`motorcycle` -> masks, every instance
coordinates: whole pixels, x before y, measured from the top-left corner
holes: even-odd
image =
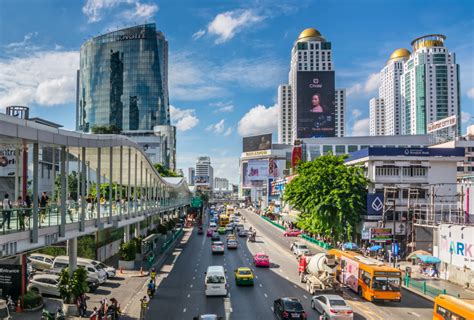
[[[63,312],[61,307],[57,307],[56,312],[50,312],[49,310],[45,309],[43,309],[42,313],[41,320],[65,320],[65,316]]]
[[[155,291],[155,289],[148,288],[147,291],[147,293],[150,299],[153,298]]]

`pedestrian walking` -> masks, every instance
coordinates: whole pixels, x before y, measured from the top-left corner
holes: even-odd
[[[42,194],[39,202],[40,208],[40,214],[41,222],[43,223],[46,217],[47,211],[47,206],[49,202],[49,198],[46,192],[42,192]]]
[[[6,221],[7,224],[7,229],[11,229],[10,226],[11,214],[12,204],[9,198],[9,194],[5,194],[3,201],[3,205],[2,216],[3,220],[1,224],[0,229],[3,229]]]
[[[21,196],[18,196],[18,197],[15,203],[15,207],[17,212],[17,217],[20,230],[25,230],[25,220],[24,222],[25,216],[25,212],[24,208],[26,207],[26,203],[23,200]]]

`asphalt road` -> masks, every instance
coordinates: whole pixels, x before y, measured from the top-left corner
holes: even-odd
[[[310,294],[300,285],[297,273],[297,261],[288,249],[292,239],[283,238],[281,231],[251,212],[240,210],[247,218],[246,228],[252,226],[257,229],[257,243],[248,243],[245,238],[239,238],[239,248],[235,250],[226,250],[223,256],[212,256],[210,246],[212,240],[204,235],[197,235],[195,230],[188,234],[165,263],[159,274],[157,293],[150,303],[146,319],[191,319],[198,314],[215,313],[227,319],[273,319],[273,301],[279,297],[290,296],[299,298],[310,319],[318,319],[318,313],[310,308]],[[403,303],[389,304],[375,304],[360,300],[356,295],[350,292],[345,293],[345,297],[354,309],[356,319],[430,319],[432,312],[432,303],[408,292],[403,291]],[[209,265],[223,265],[227,271],[230,292],[227,297],[206,297],[204,293],[204,273]],[[233,269],[246,265],[253,269],[256,276],[254,287],[237,287],[234,282]],[[252,257],[255,253],[263,251],[270,256],[271,268],[253,268]]]

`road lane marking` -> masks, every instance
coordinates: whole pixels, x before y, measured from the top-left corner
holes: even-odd
[[[195,280],[195,276],[193,276],[193,280]]]
[[[268,295],[266,293],[264,294],[265,298],[268,298]]]
[[[293,286],[296,288],[298,287],[294,284]]]
[[[273,311],[271,312],[274,312],[274,307],[273,306],[269,308]]]
[[[186,308],[184,308],[183,311],[184,314],[186,312]]]
[[[192,285],[191,283],[190,288],[193,288],[193,284]]]
[[[189,295],[188,293],[187,298],[190,298],[190,294]]]
[[[302,296],[306,299],[307,299],[309,298],[305,295]]]
[[[262,287],[262,284],[260,282],[259,286]]]
[[[414,312],[408,312],[408,314],[414,315],[419,318],[421,318],[421,316]]]
[[[225,315],[225,319],[228,320],[230,319],[230,315],[232,312],[232,307],[230,298],[224,298],[224,305]]]
[[[255,276],[255,279],[258,279],[258,276]]]

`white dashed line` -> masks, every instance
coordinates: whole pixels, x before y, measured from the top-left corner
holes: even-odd
[[[268,295],[266,293],[264,294],[265,298],[268,298]]]
[[[258,276],[255,276],[255,279],[258,279]]]
[[[302,296],[306,299],[307,299],[309,298],[305,295]]]
[[[193,280],[195,280],[195,276],[193,276]]]
[[[294,284],[293,286],[296,288],[298,287]]]
[[[263,287],[262,284],[259,284],[260,287]]]
[[[188,293],[187,298],[190,298],[190,294],[189,295]]]
[[[193,284],[192,285],[191,283],[190,288],[193,288]],[[295,287],[296,287],[296,286],[295,285]]]
[[[184,314],[186,312],[186,308],[184,308],[183,311]]]

